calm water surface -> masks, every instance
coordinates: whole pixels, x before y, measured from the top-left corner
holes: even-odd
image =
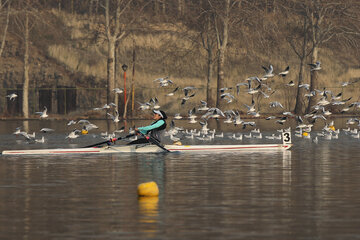
[[[306,139],[292,138],[295,145],[290,151],[281,152],[212,154],[123,154],[101,155],[45,156],[0,156],[0,239],[178,239],[360,239],[360,140],[341,133],[338,138],[330,141],[320,139],[317,145]],[[49,141],[45,144],[28,144],[11,134],[21,122],[0,122],[0,150],[11,149],[61,147],[74,147],[103,141],[95,135],[89,135],[72,142],[64,141],[65,133],[69,131],[63,122],[37,121],[29,122],[29,129],[37,132],[42,127],[57,128],[56,132],[45,136]],[[156,181],[160,190],[160,197],[148,198],[137,198],[137,185],[149,181]],[[264,135],[276,132],[265,128]]]

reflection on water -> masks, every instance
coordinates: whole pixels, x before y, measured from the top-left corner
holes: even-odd
[[[139,197],[138,201],[139,205],[139,223],[140,231],[145,233],[147,238],[148,237],[153,238],[158,231],[158,223],[159,217],[158,206],[159,198],[158,196],[154,196],[152,197]]]
[[[320,140],[317,145],[307,139],[293,138],[294,146],[290,151],[245,153],[199,154],[131,154],[52,156],[0,156],[0,239],[189,239],[356,239],[360,234],[359,225],[360,199],[360,157],[359,140],[340,132],[339,138],[330,141]],[[21,123],[1,122],[0,129],[1,148],[37,148],[41,145],[27,144],[22,141],[16,142],[16,137],[11,134]],[[47,147],[89,144],[99,140],[89,135],[74,143],[64,142],[64,134],[69,129],[62,129],[63,133],[55,133],[47,135],[50,142],[40,146]],[[158,185],[161,195],[151,198],[137,198],[137,184],[154,180]],[[30,133],[40,126],[56,128],[58,123],[28,121]]]

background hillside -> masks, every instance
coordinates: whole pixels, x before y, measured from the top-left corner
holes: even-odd
[[[130,26],[125,37],[120,41],[116,53],[116,86],[123,88],[123,73],[121,66],[126,63],[129,67],[127,74],[128,93],[133,80],[135,90],[135,116],[146,116],[139,108],[138,102],[147,102],[150,98],[157,97],[162,108],[172,114],[176,112],[186,113],[191,108],[200,104],[200,100],[206,100],[207,68],[207,53],[200,43],[195,41],[199,33],[198,28],[191,25],[195,2],[185,1],[172,1],[164,6],[160,2],[132,1],[135,5],[147,4],[139,14],[138,20],[131,23],[125,21],[126,26]],[[30,59],[30,110],[31,114],[42,109],[44,100],[39,100],[44,94],[35,90],[40,88],[55,92],[55,87],[77,88],[75,111],[65,111],[64,113],[75,115],[98,115],[92,108],[100,107],[106,103],[107,67],[107,42],[101,34],[104,33],[102,1],[71,1],[74,5],[69,5],[68,1],[45,1],[36,10],[41,19],[34,19],[34,27],[31,32]],[[275,91],[270,100],[256,96],[257,105],[261,112],[280,112],[269,107],[269,101],[281,101],[287,110],[292,111],[295,103],[296,88],[289,88],[284,85],[292,80],[297,84],[299,71],[299,60],[287,40],[294,30],[288,27],[293,22],[301,23],[301,18],[295,15],[290,21],[281,11],[281,1],[264,1],[264,5],[260,4],[249,10],[244,24],[232,27],[227,48],[224,68],[225,76],[225,85],[233,88],[229,91],[237,98],[231,104],[221,103],[224,109],[237,109],[243,113],[247,110],[243,104],[250,104],[251,96],[246,93],[246,88],[242,87],[237,97],[236,92],[235,85],[252,76],[260,76],[265,73],[261,66],[273,65],[275,74],[282,71],[286,66],[290,66],[290,73],[284,78],[277,76],[267,80],[267,84]],[[318,89],[326,88],[336,93],[343,91],[343,98],[352,97],[352,101],[359,101],[359,83],[347,88],[340,87],[342,82],[353,81],[360,78],[359,39],[353,38],[351,44],[343,44],[337,37],[319,47],[319,60],[323,66],[318,75]],[[24,49],[23,42],[13,16],[10,22],[3,53],[0,58],[0,114],[4,116],[12,116],[6,96],[10,92],[20,88],[23,81],[23,59]],[[184,92],[179,91],[172,97],[164,96],[177,87],[193,86],[197,88],[195,97],[184,105],[180,104]],[[215,49],[212,80],[210,84],[213,94],[216,95],[216,80],[217,76],[216,51]],[[154,80],[168,75],[174,84],[167,87],[161,87]],[[309,83],[310,79],[309,67],[305,67],[303,82]],[[53,114],[61,114],[59,110],[59,101],[51,104]],[[1,21],[5,23],[6,7],[1,8]],[[354,7],[358,7],[356,1],[348,1]],[[4,32],[4,24],[1,24],[0,35]],[[133,76],[134,54],[135,54],[135,71]],[[128,10],[131,17],[137,13]],[[310,63],[311,59],[307,57],[306,64]],[[120,95],[120,104],[123,104],[122,95]]]

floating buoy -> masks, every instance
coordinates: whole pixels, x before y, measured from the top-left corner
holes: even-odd
[[[159,190],[157,185],[156,182],[152,181],[150,182],[143,183],[138,185],[138,195],[141,196],[149,196],[147,197],[154,196],[158,196],[159,194]]]
[[[333,125],[331,126],[328,127],[333,131],[335,131],[335,127]]]
[[[307,135],[308,137],[308,133],[307,132],[303,132],[302,135],[306,137]]]
[[[88,131],[86,129],[82,129],[81,133],[84,135],[88,134]]]

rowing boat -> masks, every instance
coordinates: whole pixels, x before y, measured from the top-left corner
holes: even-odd
[[[164,152],[164,148],[171,152],[183,152],[206,153],[210,152],[213,153],[232,152],[245,151],[249,152],[262,151],[280,151],[290,149],[292,145],[290,135],[285,133],[283,136],[283,144],[254,144],[232,145],[166,145],[161,148],[159,146],[152,144],[145,144],[123,145],[112,145],[104,147],[73,148],[45,149],[21,150],[6,150],[2,152],[2,155],[48,155],[59,154],[63,155],[68,154],[96,154],[119,153],[159,153]]]
[[[41,155],[48,154],[46,155],[59,154],[63,155],[66,154],[96,154],[119,153],[157,153],[164,152],[164,150],[155,145],[149,144],[138,144],[136,145],[130,145],[116,146],[116,145],[99,148],[95,147],[87,148],[47,149],[19,150],[6,150],[2,152],[2,155]],[[248,145],[165,145],[164,147],[171,152],[198,152],[202,153],[211,152],[226,152],[249,151],[264,151],[285,150],[289,149],[293,144],[254,144]]]

